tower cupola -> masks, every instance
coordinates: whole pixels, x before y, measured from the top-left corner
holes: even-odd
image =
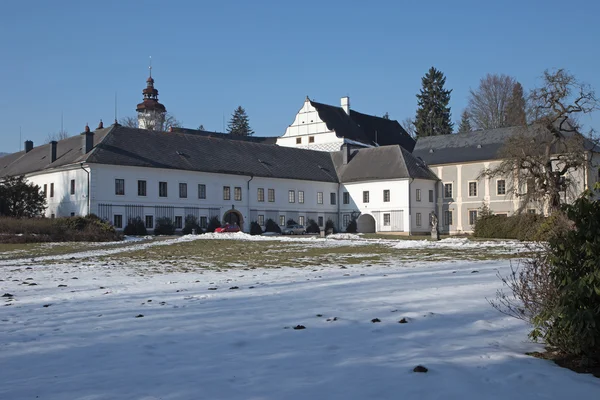
[[[158,91],[154,86],[154,80],[152,77],[152,67],[150,63],[149,70],[149,76],[146,81],[147,85],[145,89],[143,89],[143,101],[137,105],[136,110],[138,114],[138,125],[140,129],[145,129],[159,131],[163,131],[165,119],[166,110],[165,106],[158,101]]]

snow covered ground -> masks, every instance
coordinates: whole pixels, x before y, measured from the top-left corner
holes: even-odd
[[[501,285],[495,274],[508,272],[511,261],[385,263],[342,267],[329,265],[305,268],[204,270],[139,276],[130,266],[108,264],[59,255],[51,266],[37,259],[0,262],[0,297],[0,309],[0,399],[102,400],[107,399],[179,400],[186,399],[529,399],[600,398],[600,379],[577,374],[546,361],[524,355],[543,348],[527,341],[527,325],[496,312],[486,301]],[[421,246],[430,250],[447,246],[477,246],[474,251],[488,251],[499,242],[467,242],[453,239],[436,243],[421,241],[395,241],[389,246]],[[307,245],[333,246],[346,240],[306,238]],[[427,373],[412,372],[417,364],[429,368]],[[361,244],[360,238],[340,238]],[[206,240],[212,237],[203,235],[192,240]],[[168,240],[151,245],[169,245]],[[280,237],[268,240],[293,240]],[[132,246],[151,246],[147,243]]]

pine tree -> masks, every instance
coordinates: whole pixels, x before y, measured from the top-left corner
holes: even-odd
[[[526,125],[526,113],[525,109],[526,105],[522,85],[518,82],[514,85],[511,96],[509,99],[506,111],[506,126],[522,126]]]
[[[388,112],[384,112],[386,113],[381,117],[384,119],[388,120],[390,119],[389,114]]]
[[[198,127],[198,130],[203,131],[205,131],[205,128],[203,124],[199,124],[201,125]]]
[[[254,134],[254,132],[251,128],[249,124],[249,119],[243,107],[239,106],[234,112],[228,124],[228,133],[232,135],[246,136],[250,136]]]
[[[443,73],[432,66],[427,74],[422,79],[422,88],[417,96],[418,100],[418,107],[415,120],[415,126],[418,137],[439,135],[452,133],[453,124],[451,121],[451,111],[448,105],[450,100],[450,94],[452,90],[445,90],[444,86],[446,79]]]
[[[467,110],[464,110],[462,114],[460,123],[458,129],[457,133],[467,133],[472,131],[472,128],[470,122],[470,118],[469,114]]]

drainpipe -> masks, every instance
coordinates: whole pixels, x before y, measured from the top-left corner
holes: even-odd
[[[247,219],[249,220],[250,212],[250,196],[251,198],[250,189],[250,183],[253,179],[254,176],[252,174],[247,182],[247,199],[248,197],[247,205],[248,203],[247,209],[248,217]],[[247,226],[248,232],[250,232],[250,225],[248,225],[252,222],[250,221],[248,221]]]
[[[338,190],[337,199],[337,204],[338,224],[338,229],[341,228],[342,223],[343,222],[341,218],[340,211],[341,204],[343,196],[340,196],[341,193],[340,192],[341,183],[338,182],[338,187],[337,192]],[[339,230],[341,233],[341,229]]]
[[[87,175],[87,213],[88,215],[91,214],[91,209],[90,190],[90,171],[86,170],[83,165],[84,165],[83,161],[80,165],[81,169],[85,171]]]
[[[412,194],[411,185],[413,182],[415,178],[411,178],[411,180],[409,182],[409,194],[408,198],[409,202],[409,213],[408,218],[409,224],[408,231],[408,235],[411,236],[412,232],[412,206],[411,202]]]

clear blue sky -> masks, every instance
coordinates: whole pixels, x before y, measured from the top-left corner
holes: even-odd
[[[565,68],[600,91],[600,2],[594,1],[384,1],[241,1],[130,1],[22,1],[3,2],[0,17],[0,89],[1,151],[19,151],[19,126],[25,138],[41,144],[49,133],[59,131],[62,112],[65,129],[71,134],[82,132],[87,121],[93,129],[101,118],[110,125],[114,118],[114,96],[118,91],[118,116],[134,115],[147,75],[148,56],[152,56],[154,75],[161,102],[187,127],[197,128],[200,123],[210,130],[222,130],[222,123],[239,104],[246,108],[257,136],[282,135],[307,95],[321,102],[338,105],[341,96],[350,95],[352,109],[379,116],[387,111],[394,120],[414,115],[421,78],[432,65],[445,73],[447,88],[453,89],[451,104],[454,122],[466,105],[469,88],[474,88],[486,73],[505,73],[518,79],[526,89],[535,86],[545,68]],[[600,131],[599,112],[582,122]]]

